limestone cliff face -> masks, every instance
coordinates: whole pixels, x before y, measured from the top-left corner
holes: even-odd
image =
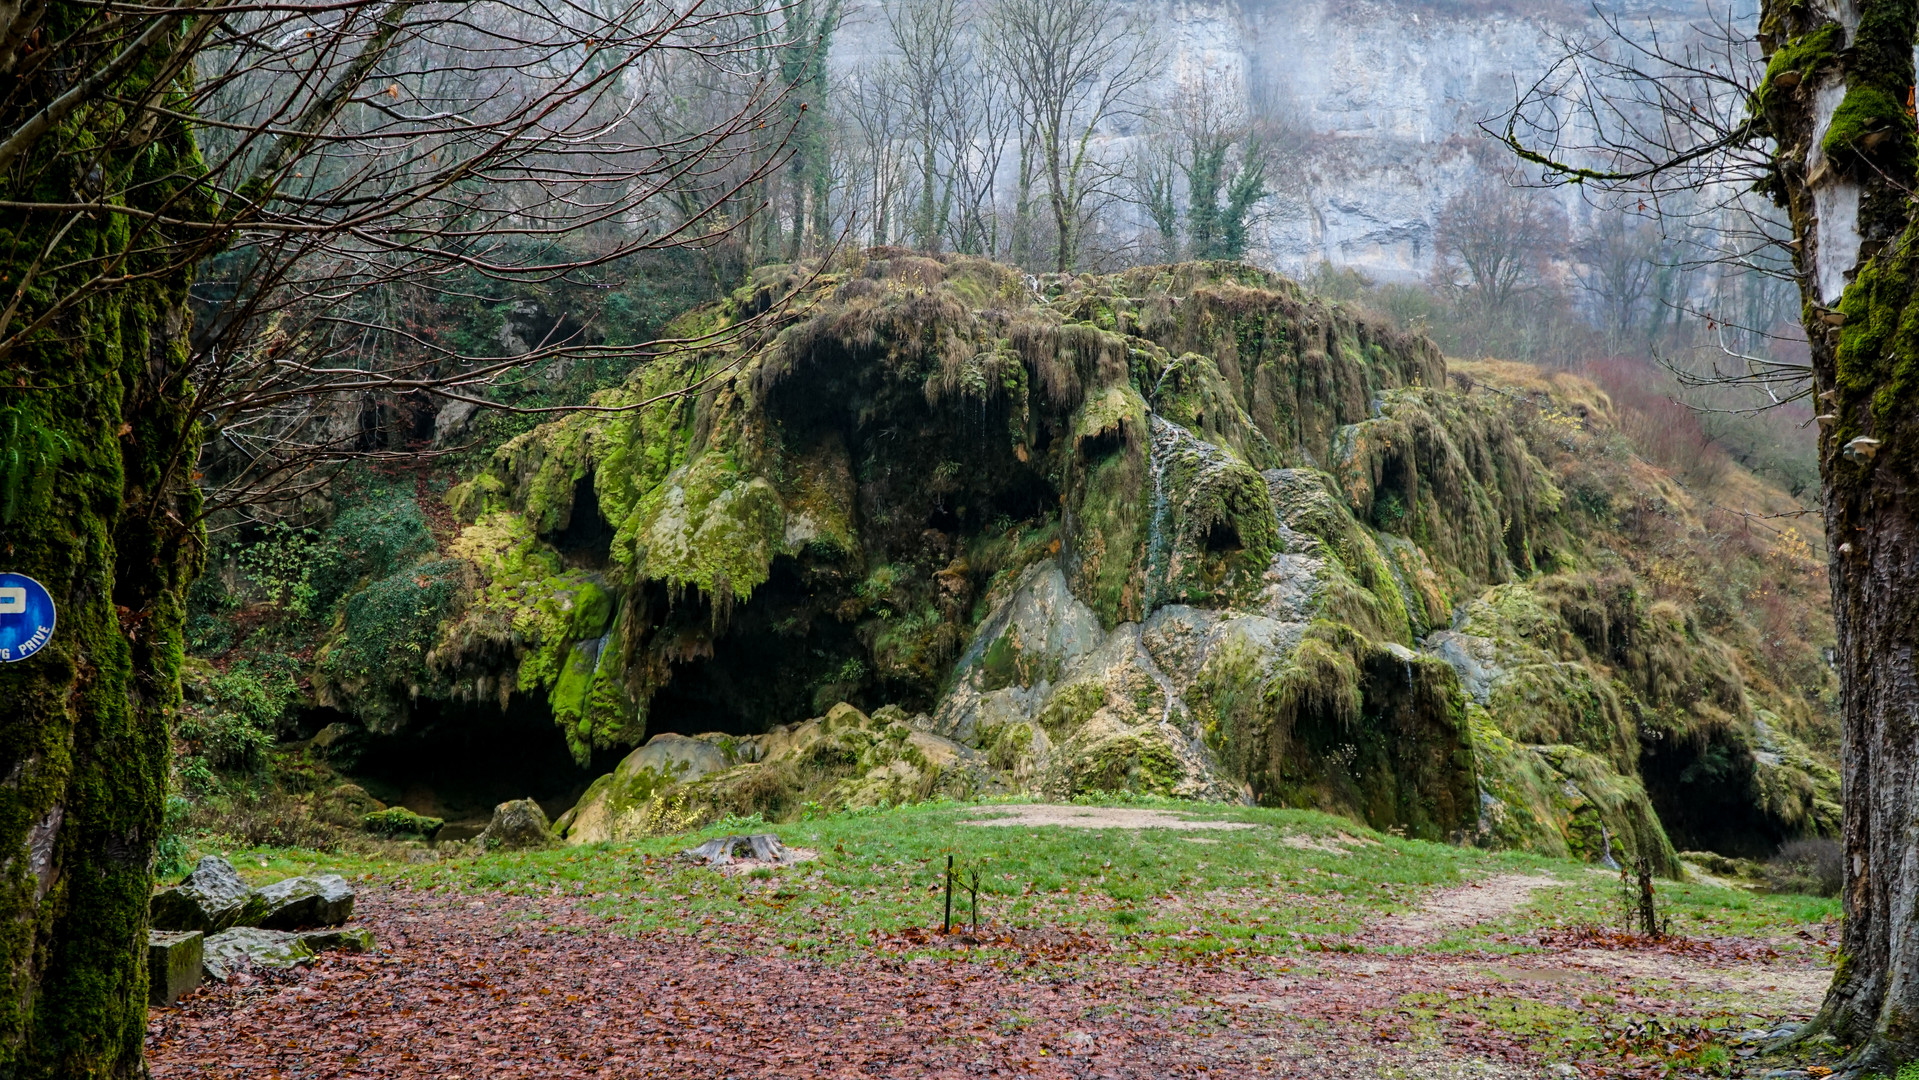
[[[584,840],[672,826],[711,815],[1010,790],[1054,797],[1121,791],[1320,807],[1413,835],[1611,858],[1644,852],[1670,866],[1672,848],[1655,807],[1680,815],[1708,789],[1745,826],[1771,837],[1830,828],[1836,792],[1811,713],[1822,686],[1767,675],[1731,615],[1709,629],[1687,593],[1629,542],[1647,513],[1690,536],[1701,508],[1621,447],[1606,398],[1588,384],[1511,365],[1467,365],[1452,373],[1430,343],[1303,295],[1291,282],[1239,265],[1199,264],[1036,280],[984,261],[877,249],[810,279],[778,267],[678,328],[716,344],[655,362],[597,402],[628,411],[578,414],[515,439],[451,496],[467,523],[427,581],[451,593],[406,685],[319,681],[338,703],[390,727],[409,694],[490,708],[513,697],[543,699],[575,751],[649,744],[593,790],[564,824]],[[770,324],[755,317],[792,288],[799,302]],[[346,622],[323,655],[351,654],[355,629]]]
[[[1445,200],[1485,177],[1476,175],[1469,152],[1483,142],[1475,124],[1511,107],[1515,87],[1545,72],[1564,52],[1560,39],[1606,35],[1590,4],[1568,0],[1526,3],[1497,0],[1141,0],[1167,53],[1163,76],[1147,88],[1148,94],[1168,94],[1179,79],[1219,75],[1281,105],[1290,127],[1284,167],[1273,179],[1276,195],[1256,223],[1254,251],[1261,263],[1297,274],[1322,261],[1358,268],[1380,280],[1424,279],[1432,263],[1432,230]],[[1708,8],[1685,0],[1653,0],[1628,6],[1603,5],[1637,32],[1656,28],[1664,41],[1684,40],[1693,24],[1706,24]],[[835,42],[833,64],[848,75],[886,55],[885,21],[877,16],[849,18]],[[1117,119],[1102,136],[1114,156],[1122,158],[1136,133],[1134,121]],[[1565,193],[1565,208],[1576,223],[1590,211],[1574,191]],[[1010,170],[1001,182],[1011,192]]]

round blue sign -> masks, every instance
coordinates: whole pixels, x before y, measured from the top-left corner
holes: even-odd
[[[56,619],[55,605],[47,589],[34,579],[17,573],[0,573],[0,663],[24,660],[41,650],[53,636]]]

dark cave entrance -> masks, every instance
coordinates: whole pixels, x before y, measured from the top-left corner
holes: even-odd
[[[566,525],[548,538],[567,567],[600,570],[609,565],[616,530],[600,510],[593,473],[589,472],[575,483],[571,507]]]
[[[381,801],[448,821],[442,839],[460,839],[477,833],[499,802],[531,797],[552,817],[567,811],[595,778],[612,770],[626,750],[601,751],[584,769],[574,761],[543,697],[514,694],[504,711],[488,703],[474,704],[420,700],[405,730],[396,735],[358,734],[340,748],[341,772]],[[321,725],[345,717],[324,710],[308,719]]]
[[[818,716],[841,700],[866,710],[884,704],[866,691],[871,681],[871,660],[852,623],[839,619],[833,609],[846,589],[816,575],[808,575],[795,559],[776,558],[769,577],[746,603],[733,607],[720,624],[710,646],[671,661],[671,677],[651,700],[646,733],[751,735]],[[667,612],[659,634],[694,640],[715,624],[712,606],[704,597],[684,596],[669,606],[661,589],[648,601]]]
[[[1791,834],[1780,821],[1759,809],[1754,760],[1748,750],[1715,734],[1701,741],[1662,741],[1643,744],[1639,768],[1650,800],[1676,851],[1709,851],[1732,857],[1763,859],[1772,855]]]

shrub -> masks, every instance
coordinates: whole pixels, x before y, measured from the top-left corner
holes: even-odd
[[[315,819],[308,804],[302,800],[278,792],[269,794],[244,796],[227,805],[203,807],[196,815],[196,823],[206,832],[227,838],[239,846],[300,848],[332,852],[340,847],[341,832]]]
[[[1843,883],[1843,851],[1838,842],[1828,838],[1804,838],[1785,843],[1767,864],[1766,877],[1769,889],[1777,893],[1795,893],[1829,897],[1838,895]]]
[[[176,727],[180,775],[192,787],[202,787],[214,771],[254,772],[261,769],[277,739],[283,712],[297,692],[295,663],[287,657],[270,655],[257,661],[240,661],[225,671],[213,671],[190,687]]]

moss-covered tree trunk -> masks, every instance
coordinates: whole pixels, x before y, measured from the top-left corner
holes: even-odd
[[[1766,0],[1760,38],[1771,57],[1759,104],[1780,148],[1774,192],[1790,213],[1819,409],[1820,453],[1843,692],[1845,915],[1840,968],[1813,1030],[1829,1030],[1856,1046],[1852,1066],[1879,1070],[1919,1057],[1919,763],[1919,289],[1919,237],[1907,200],[1919,177],[1912,113],[1913,49],[1919,6],[1912,0],[1866,0],[1810,5],[1796,0]]]
[[[13,1080],[143,1075],[146,914],[168,765],[168,717],[178,698],[183,592],[197,560],[197,497],[180,454],[191,447],[186,372],[186,271],[153,250],[166,242],[125,214],[8,211],[0,219],[0,292],[9,298],[37,260],[40,269],[10,329],[98,272],[118,275],[126,282],[79,305],[0,357],[0,427],[23,452],[0,457],[0,570],[27,573],[47,586],[59,607],[52,643],[28,660],[0,665],[0,1075]],[[199,162],[189,133],[173,122],[128,123],[118,104],[103,99],[46,134],[0,178],[5,199],[63,202],[97,192],[138,192],[138,202],[185,214]],[[0,129],[9,133],[71,81],[58,62],[11,86]],[[160,39],[149,58],[113,88],[119,101],[138,100],[173,42]],[[45,16],[46,39],[61,40],[94,12],[56,1]]]

